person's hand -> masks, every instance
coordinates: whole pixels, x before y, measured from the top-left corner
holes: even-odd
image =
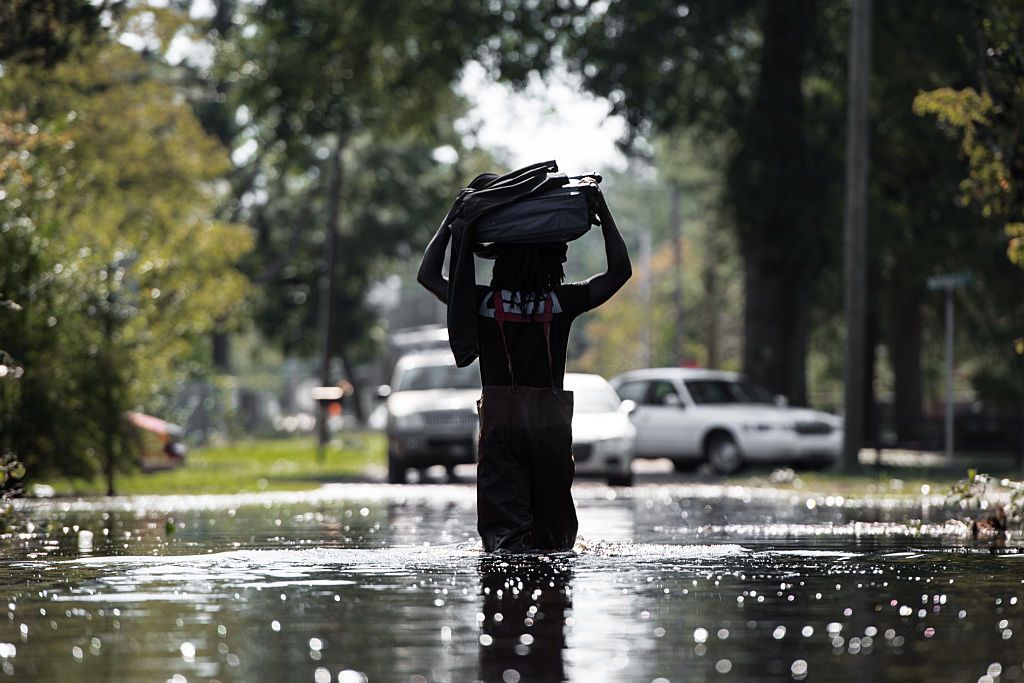
[[[579,186],[587,197],[592,213],[599,223],[599,218],[605,206],[605,200],[596,179],[588,176],[579,179]]]

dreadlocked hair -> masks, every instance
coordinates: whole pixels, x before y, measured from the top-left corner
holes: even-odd
[[[565,260],[566,244],[531,244],[529,245],[502,245],[497,248],[491,283],[491,289],[516,291],[526,294],[547,293],[561,284],[564,278],[564,272],[562,264]]]

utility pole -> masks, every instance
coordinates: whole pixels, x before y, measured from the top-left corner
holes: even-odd
[[[670,187],[670,221],[673,234],[673,293],[675,317],[675,363],[681,366],[685,361],[685,316],[683,282],[683,229],[682,206],[682,191],[677,182],[672,180]]]
[[[857,469],[859,452],[863,441],[865,384],[864,371],[865,362],[867,210],[868,132],[867,110],[869,90],[871,26],[871,0],[852,0],[852,14],[848,67],[847,147],[846,166],[845,256],[844,260],[845,290],[844,298],[847,333],[845,345],[844,384],[844,420],[843,465],[846,470]]]
[[[106,281],[108,289],[105,299],[106,304],[103,310],[103,334],[104,346],[101,365],[103,369],[103,401],[105,405],[103,442],[104,458],[104,472],[108,497],[116,495],[115,484],[116,462],[116,445],[120,430],[119,423],[123,418],[119,413],[119,403],[113,395],[115,378],[113,351],[114,317],[116,313],[115,275],[117,266],[113,264],[107,266],[106,272],[107,276]]]
[[[706,229],[705,250],[706,256],[702,274],[704,290],[706,327],[704,336],[707,356],[706,364],[708,368],[719,368],[719,288],[718,267],[724,258],[721,238],[717,231],[710,229]]]
[[[651,271],[652,261],[652,239],[649,227],[645,227],[640,234],[641,292],[641,298],[643,307],[642,336],[642,356],[640,360],[640,367],[651,367],[653,360],[652,341],[652,275]]]
[[[946,374],[945,427],[945,454],[947,466],[953,463],[954,450],[954,400],[953,381],[954,359],[953,349],[954,337],[954,293],[952,288],[947,288],[945,294],[945,305],[946,369]]]

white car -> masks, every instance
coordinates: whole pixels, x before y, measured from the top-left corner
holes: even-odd
[[[479,371],[476,363],[463,368],[456,367],[452,352],[446,350],[408,354],[399,360],[390,386],[381,387],[381,395],[386,396],[388,453],[388,482],[404,484],[408,468],[425,469],[436,464],[445,466],[451,479],[455,465],[476,462],[476,446],[479,428],[476,402],[481,394]]]
[[[576,474],[582,476],[594,475],[606,478],[610,486],[628,486],[632,484],[633,478],[631,467],[637,430],[630,421],[629,414],[632,404],[622,402],[610,384],[600,375],[572,373],[566,373],[564,380],[564,388],[573,392],[574,406],[572,425],[573,437],[573,450]]]
[[[842,445],[842,419],[820,411],[786,406],[783,401],[737,374],[723,371],[680,368],[651,368],[627,372],[610,380],[622,400],[633,400],[638,405],[630,416],[637,428],[636,458],[670,458],[679,470],[692,469],[707,461],[715,471],[724,474],[735,472],[748,462],[783,462],[796,465],[819,466],[830,464],[838,459]]]

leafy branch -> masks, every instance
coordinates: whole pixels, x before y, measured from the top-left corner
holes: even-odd
[[[1024,482],[1004,478],[997,481],[988,473],[980,473],[973,469],[968,469],[966,478],[955,483],[947,496],[947,502],[958,504],[961,508],[980,511],[992,510],[994,514],[990,518],[974,521],[973,528],[975,538],[987,531],[1000,532],[1012,528],[1020,529],[1024,523]]]
[[[24,478],[26,471],[24,466],[13,454],[7,453],[0,457],[0,533],[6,533],[14,524],[14,510],[10,499],[21,492],[22,485],[20,480]]]

